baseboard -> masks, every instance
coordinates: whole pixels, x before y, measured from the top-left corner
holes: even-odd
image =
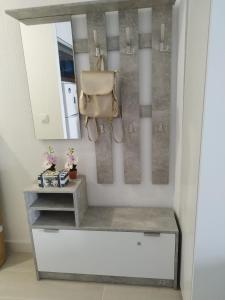
[[[7,251],[11,252],[24,253],[31,253],[32,251],[32,247],[31,243],[27,242],[23,242],[13,241],[6,240],[5,242]]]
[[[173,288],[174,286],[174,280],[164,279],[144,278],[124,277],[118,276],[96,275],[79,274],[48,272],[38,272],[38,274],[40,279],[65,280],[75,281],[88,282],[117,284],[138,285],[145,286],[164,287]]]

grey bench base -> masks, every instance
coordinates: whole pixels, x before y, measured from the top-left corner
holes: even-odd
[[[90,282],[102,283],[121,284],[132,285],[151,286],[158,287],[177,288],[174,284],[174,280],[161,279],[141,278],[126,277],[114,276],[92,275],[62,273],[48,272],[38,272],[38,279],[65,280],[75,281]]]

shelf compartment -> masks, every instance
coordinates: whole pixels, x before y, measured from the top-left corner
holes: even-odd
[[[38,196],[37,198],[31,206],[31,208],[35,210],[45,211],[74,211],[74,207],[73,196],[72,194],[38,194]]]
[[[64,211],[58,212],[60,211],[39,211],[39,216],[36,220],[32,225],[32,228],[54,229],[74,229],[75,227],[75,216],[73,212]]]

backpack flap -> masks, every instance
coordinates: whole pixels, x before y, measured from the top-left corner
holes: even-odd
[[[107,118],[111,119],[117,117],[119,113],[119,108],[118,101],[115,96],[114,90],[115,86],[115,72],[111,71],[101,71],[103,72],[95,71],[83,71],[81,74],[81,93],[79,101],[79,105],[80,113],[86,117],[95,118]]]
[[[115,72],[111,71],[100,71],[102,72],[94,71],[82,71],[81,74],[81,88],[84,94],[89,95],[87,96],[101,95],[105,95],[109,94],[113,91],[115,82]]]

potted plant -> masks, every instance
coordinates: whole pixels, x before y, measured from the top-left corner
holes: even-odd
[[[75,155],[75,149],[73,148],[69,148],[67,154],[66,153],[67,158],[66,165],[65,163],[65,168],[69,173],[69,178],[73,180],[77,178],[77,165],[78,159]]]
[[[44,171],[50,170],[48,171],[56,171],[56,158],[54,150],[52,146],[49,146],[48,149],[48,151],[44,153],[44,158],[43,167]]]

